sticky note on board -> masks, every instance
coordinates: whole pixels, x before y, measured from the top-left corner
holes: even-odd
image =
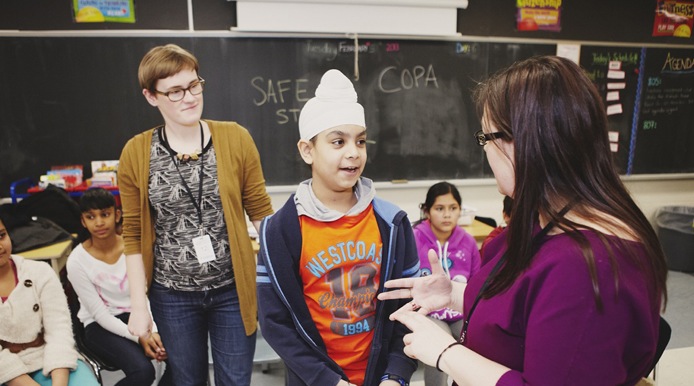
[[[617,101],[621,98],[620,97],[619,91],[611,91],[606,93],[606,101]]]
[[[620,89],[624,89],[626,87],[626,83],[622,82],[610,82],[608,83],[607,84],[607,89],[612,90]]]
[[[623,111],[621,102],[620,104],[615,104],[607,106],[607,114],[608,116],[611,115],[621,114]]]
[[[607,77],[609,79],[624,79],[625,77],[625,72],[620,70],[610,70],[609,72],[608,70]]]
[[[619,140],[619,132],[615,131],[609,131],[608,134],[608,138],[610,142],[618,142]]]
[[[617,70],[621,69],[622,63],[621,61],[610,61],[608,65],[608,70]]]
[[[619,151],[619,147],[618,143],[610,143],[610,150],[615,153]]]

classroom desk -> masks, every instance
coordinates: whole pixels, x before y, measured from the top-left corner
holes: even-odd
[[[55,272],[59,275],[61,270],[65,265],[68,257],[72,250],[73,240],[69,239],[64,241],[59,242],[46,246],[19,253],[17,254],[27,259],[36,260],[45,260],[50,261],[50,263]]]
[[[463,229],[473,236],[478,243],[479,246],[494,228],[488,225],[477,220],[473,220],[473,222],[469,225],[460,226]]]

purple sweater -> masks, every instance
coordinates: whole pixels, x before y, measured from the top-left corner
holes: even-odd
[[[470,277],[479,271],[481,263],[480,254],[474,237],[459,227],[455,227],[446,244],[441,246],[441,253],[446,252],[446,259],[442,265],[448,269],[449,276],[452,280],[462,282],[467,282]],[[425,220],[413,228],[418,253],[420,261],[420,268],[423,275],[431,274],[431,267],[428,260],[428,252],[431,248],[440,255],[436,237],[431,229],[430,222]],[[462,319],[462,314],[456,311],[449,309],[443,309],[429,314],[432,318],[453,322]]]
[[[620,252],[614,237],[607,237],[615,252],[619,273],[619,290],[615,291],[615,285],[606,250],[595,234],[584,231],[595,255],[603,310],[598,312],[593,295],[592,285],[587,266],[578,246],[565,234],[548,236],[529,267],[508,290],[487,300],[481,299],[470,320],[466,346],[485,357],[511,368],[499,381],[497,385],[633,385],[646,374],[654,356],[658,334],[660,298],[652,286],[624,252]],[[502,255],[505,235],[501,235],[489,243],[484,253],[491,258],[471,280],[464,293],[464,310],[467,314],[484,281]],[[643,262],[647,259],[641,243],[629,242],[637,259]]]

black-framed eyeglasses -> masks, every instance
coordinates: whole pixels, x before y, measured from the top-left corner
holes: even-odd
[[[483,130],[478,130],[474,135],[478,145],[482,147],[486,145],[488,141],[490,141],[506,137],[506,135],[504,132],[500,132],[484,133]]]
[[[166,96],[171,102],[177,102],[182,100],[185,96],[186,91],[190,92],[191,95],[198,95],[202,93],[204,88],[205,80],[199,77],[198,80],[192,83],[188,88],[178,89],[166,92],[162,92],[157,90],[154,91],[158,94]]]

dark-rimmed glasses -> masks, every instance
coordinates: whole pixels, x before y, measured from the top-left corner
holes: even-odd
[[[482,147],[486,145],[488,141],[490,141],[506,137],[506,135],[504,132],[500,132],[484,133],[483,130],[478,130],[474,135],[478,145]]]
[[[202,93],[204,88],[205,80],[199,77],[198,80],[192,83],[188,88],[178,89],[166,92],[162,92],[157,90],[154,91],[158,94],[166,96],[171,102],[177,102],[182,100],[185,96],[186,90],[192,95],[198,95]]]

